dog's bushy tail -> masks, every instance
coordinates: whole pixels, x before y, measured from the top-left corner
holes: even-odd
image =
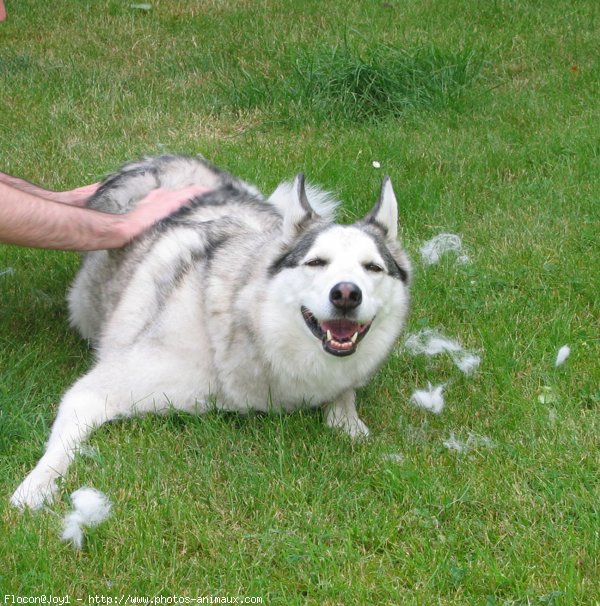
[[[307,183],[305,186],[306,194],[311,207],[318,215],[327,221],[334,221],[337,209],[340,203],[333,193],[324,190],[317,186]],[[293,191],[293,182],[286,181],[280,183],[268,199],[268,202],[274,205],[283,214],[285,208],[288,204]]]

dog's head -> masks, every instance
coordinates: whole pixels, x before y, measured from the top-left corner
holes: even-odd
[[[389,178],[384,179],[379,200],[364,218],[352,225],[339,225],[322,219],[313,208],[305,190],[303,175],[298,175],[283,210],[283,251],[270,268],[273,287],[270,297],[276,296],[278,303],[271,311],[270,329],[291,341],[289,345],[311,353],[320,348],[327,356],[346,357],[363,350],[385,356],[401,330],[408,307],[408,290],[410,278],[410,264],[397,239],[397,221],[398,215],[396,198]]]

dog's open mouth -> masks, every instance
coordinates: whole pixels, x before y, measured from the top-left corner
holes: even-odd
[[[322,341],[324,350],[332,355],[341,356],[345,356],[353,354],[356,350],[358,344],[366,334],[371,326],[371,322],[362,324],[348,319],[335,319],[319,322],[315,317],[310,310],[302,305],[301,310],[304,321],[315,337]]]

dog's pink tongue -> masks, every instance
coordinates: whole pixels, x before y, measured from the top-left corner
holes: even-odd
[[[348,340],[360,329],[360,324],[346,319],[342,319],[338,320],[333,320],[322,322],[321,325],[322,330],[331,332],[332,336],[337,340]]]

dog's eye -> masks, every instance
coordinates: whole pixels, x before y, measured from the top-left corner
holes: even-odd
[[[365,270],[371,272],[375,273],[379,273],[383,271],[383,268],[379,265],[375,263],[371,262],[370,263],[366,263],[364,266]]]
[[[306,266],[311,267],[322,267],[326,265],[327,265],[327,261],[321,258],[313,258],[306,262],[305,263]]]

